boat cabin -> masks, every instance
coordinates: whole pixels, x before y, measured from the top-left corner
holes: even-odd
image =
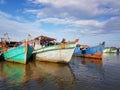
[[[42,47],[54,45],[58,44],[55,38],[51,38],[46,36],[39,36],[35,38],[34,38],[33,42],[34,40],[34,49],[37,49]]]

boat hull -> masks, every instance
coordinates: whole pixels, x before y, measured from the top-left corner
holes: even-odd
[[[105,53],[117,53],[117,49],[108,48],[104,49],[103,53],[104,52]]]
[[[75,52],[74,50],[74,55],[77,56],[83,57],[86,58],[91,58],[102,59],[103,52],[104,48],[104,45],[96,45],[98,46],[90,47],[84,51],[84,54],[82,50],[81,51],[79,47],[76,47]]]
[[[32,54],[33,48],[32,47],[28,45],[27,47],[23,45],[24,46],[20,46],[8,49],[8,51],[5,51],[3,54],[5,60],[7,61],[21,63],[26,64],[28,59],[29,59]]]
[[[94,54],[86,54],[76,55],[78,56],[86,58],[91,58],[98,59],[102,59],[102,53],[96,53]]]
[[[103,51],[103,53],[110,53],[110,48],[105,48]]]
[[[74,50],[76,46],[76,43],[72,43],[68,44],[63,44],[50,46],[38,49],[33,52],[36,53],[36,60],[43,61],[54,62],[65,63],[69,63],[73,54]]]

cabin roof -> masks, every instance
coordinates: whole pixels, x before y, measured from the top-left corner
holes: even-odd
[[[80,45],[80,48],[89,48],[89,46],[87,45]]]
[[[34,39],[35,40],[39,40],[40,39],[46,41],[50,41],[57,40],[55,38],[51,38],[46,36],[39,36]]]

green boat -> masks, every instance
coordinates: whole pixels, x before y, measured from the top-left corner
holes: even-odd
[[[105,48],[103,52],[106,53],[117,53],[117,48],[111,47],[107,48]]]
[[[31,56],[33,51],[33,47],[29,45],[26,43],[27,44],[23,45],[11,48],[6,51],[4,51],[3,56],[6,61],[15,62],[25,64],[27,64],[27,61],[30,57]]]
[[[2,45],[0,41],[0,56],[2,52]]]
[[[0,47],[0,61],[2,61],[3,60],[2,55],[2,47]]]

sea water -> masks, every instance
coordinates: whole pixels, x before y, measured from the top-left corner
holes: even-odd
[[[0,90],[120,90],[120,55],[114,54],[104,54],[102,60],[76,57],[73,56],[70,63],[68,64],[51,63],[45,62],[41,62],[33,60],[26,65],[14,63],[3,61],[0,62]]]

